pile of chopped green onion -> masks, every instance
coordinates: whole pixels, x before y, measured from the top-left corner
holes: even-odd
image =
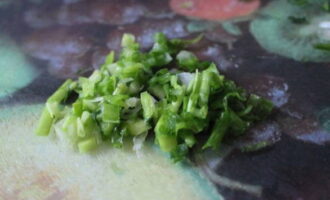
[[[156,144],[165,152],[169,152],[174,161],[179,161],[186,157],[190,149],[196,146],[217,149],[226,136],[234,137],[242,135],[252,124],[265,118],[273,109],[272,103],[260,97],[246,92],[220,74],[215,64],[201,61],[191,52],[182,50],[187,46],[198,41],[200,38],[189,40],[167,39],[163,34],[159,33],[155,35],[155,42],[151,50],[147,52],[141,52],[133,35],[125,34],[122,39],[122,51],[117,62],[113,51],[108,55],[104,64],[88,78],[80,77],[77,81],[67,80],[47,101],[36,130],[36,135],[45,136],[54,130],[58,137],[63,138],[71,143],[82,153],[91,151],[96,148],[102,143],[107,143],[111,146],[118,148],[122,147],[125,141],[143,142],[148,134],[154,134]],[[206,138],[203,144],[200,138]]]

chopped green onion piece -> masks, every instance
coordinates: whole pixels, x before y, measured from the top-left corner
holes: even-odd
[[[49,135],[50,131],[52,127],[53,123],[54,120],[49,112],[49,110],[45,107],[43,110],[40,118],[36,129],[35,131],[36,135],[41,136],[45,136]]]
[[[102,119],[104,122],[119,123],[120,121],[120,115],[121,107],[117,105],[105,103],[103,104],[102,113]]]
[[[77,133],[77,118],[78,120],[77,116],[73,115],[69,115],[71,116],[67,116],[64,121],[62,127],[62,131],[63,131],[69,134],[73,134],[76,135]]]
[[[215,124],[211,132],[211,134],[206,143],[205,145],[204,143],[203,149],[210,147],[214,149],[216,149],[218,148],[228,129],[228,125],[230,120],[230,116],[229,112],[223,112],[220,117],[215,123]]]
[[[115,95],[120,94],[126,94],[128,90],[128,88],[126,84],[124,83],[119,83],[117,86],[118,87],[114,90],[113,94]]]
[[[112,51],[106,56],[105,61],[105,62],[101,67],[101,71],[103,72],[107,72],[107,69],[106,71],[107,66],[113,63],[115,59],[115,55],[114,51]]]
[[[158,98],[160,99],[164,99],[165,97],[165,93],[162,87],[160,86],[153,86],[149,88],[148,91]]]
[[[56,102],[46,102],[46,107],[48,110],[52,118],[58,118],[62,115],[61,114],[60,104]]]
[[[83,138],[87,136],[92,135],[95,133],[98,133],[98,127],[95,120],[93,119],[92,115],[88,111],[84,111],[81,117],[77,119],[77,123],[78,129],[77,135]]]
[[[177,145],[177,139],[175,133],[175,128],[177,121],[177,116],[173,113],[169,113],[169,112],[163,114],[158,121],[155,127],[156,138],[159,144],[161,149],[166,152],[169,152],[173,150]]]
[[[73,114],[77,116],[81,116],[81,115],[83,111],[83,104],[81,100],[78,100],[72,104]]]
[[[175,136],[171,135],[169,135],[157,134],[157,140],[162,151],[166,152],[170,152],[174,150],[177,146],[177,138]]]
[[[122,38],[122,42],[121,43],[122,47],[129,47],[133,44],[135,43],[135,39],[134,35],[130,34],[127,34],[125,33]]]
[[[130,120],[126,122],[127,126],[127,129],[130,134],[134,136],[136,136],[146,132],[150,129],[150,127],[144,120],[140,119],[136,120]]]
[[[153,116],[156,111],[156,107],[154,98],[147,92],[142,92],[140,96],[141,96],[141,102],[143,110],[143,113],[144,119],[148,120],[153,117]]]
[[[129,96],[127,95],[117,94],[119,95],[109,95],[104,97],[105,101],[108,103],[122,107],[124,107],[126,104],[126,100],[127,100]]]
[[[125,101],[125,104],[126,108],[133,108],[138,106],[140,102],[140,99],[136,97],[132,97],[128,99]]]
[[[105,136],[110,136],[114,129],[116,125],[116,123],[104,122],[102,122],[100,126],[101,128],[101,130]]]
[[[59,103],[66,99],[68,97],[70,90],[74,89],[70,87],[73,82],[71,79],[68,79],[57,89],[53,95],[48,98],[47,102],[57,102]]]
[[[134,95],[139,93],[142,87],[141,86],[138,82],[134,81],[130,83],[128,90],[130,95]]]
[[[93,150],[97,147],[97,143],[96,139],[92,137],[93,138],[86,139],[82,141],[81,140],[78,144],[78,148],[80,153],[85,153],[89,152]]]
[[[82,88],[82,91],[81,96],[84,97],[90,97],[94,96],[95,84],[96,83],[94,83],[89,79],[84,77],[80,77],[79,80],[80,84]]]
[[[205,64],[201,64],[198,59],[193,53],[188,51],[183,50],[178,53],[176,58],[178,63],[179,67],[190,72],[192,72],[196,70],[197,69],[202,69],[204,65]]]
[[[83,110],[88,111],[94,111],[98,109],[98,103],[94,101],[91,99],[84,99],[83,98],[82,103]]]

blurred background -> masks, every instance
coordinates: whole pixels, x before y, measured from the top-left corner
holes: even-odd
[[[201,59],[215,62],[221,72],[247,90],[270,100],[276,105],[277,110],[271,120],[259,124],[250,131],[249,137],[244,137],[231,148],[217,154],[205,153],[204,158],[199,165],[225,198],[234,200],[265,199],[330,200],[330,100],[330,6],[328,1],[320,0],[159,0],[0,0],[0,107],[43,102],[65,79],[88,75],[103,63],[106,55],[112,50],[119,53],[121,37],[125,33],[135,34],[142,50],[148,50],[153,45],[153,35],[160,31],[170,38],[193,38],[203,33],[203,39],[188,48]],[[241,152],[242,147],[266,141],[261,152]]]

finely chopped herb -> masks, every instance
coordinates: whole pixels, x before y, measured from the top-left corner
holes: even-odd
[[[131,140],[139,146],[143,142],[148,134],[154,134],[156,144],[165,152],[169,152],[174,162],[184,159],[191,149],[199,145],[202,149],[209,148],[217,149],[226,137],[236,137],[242,135],[252,124],[263,119],[269,115],[273,108],[271,102],[256,95],[248,94],[241,88],[237,87],[233,81],[228,80],[220,74],[215,64],[210,62],[201,61],[191,52],[182,49],[189,45],[198,42],[200,38],[189,40],[167,39],[161,32],[155,35],[155,42],[151,50],[147,52],[140,51],[139,46],[133,35],[125,34],[122,39],[122,51],[117,61],[113,51],[108,55],[104,64],[89,77],[81,77],[75,81],[69,79],[49,98],[43,111],[36,131],[36,135],[47,136],[53,129],[57,136],[68,141],[83,153],[88,152],[98,147],[102,143],[111,143],[112,147],[121,148],[125,142]],[[77,96],[73,103],[68,103],[66,99]],[[202,138],[206,138],[206,143]]]

